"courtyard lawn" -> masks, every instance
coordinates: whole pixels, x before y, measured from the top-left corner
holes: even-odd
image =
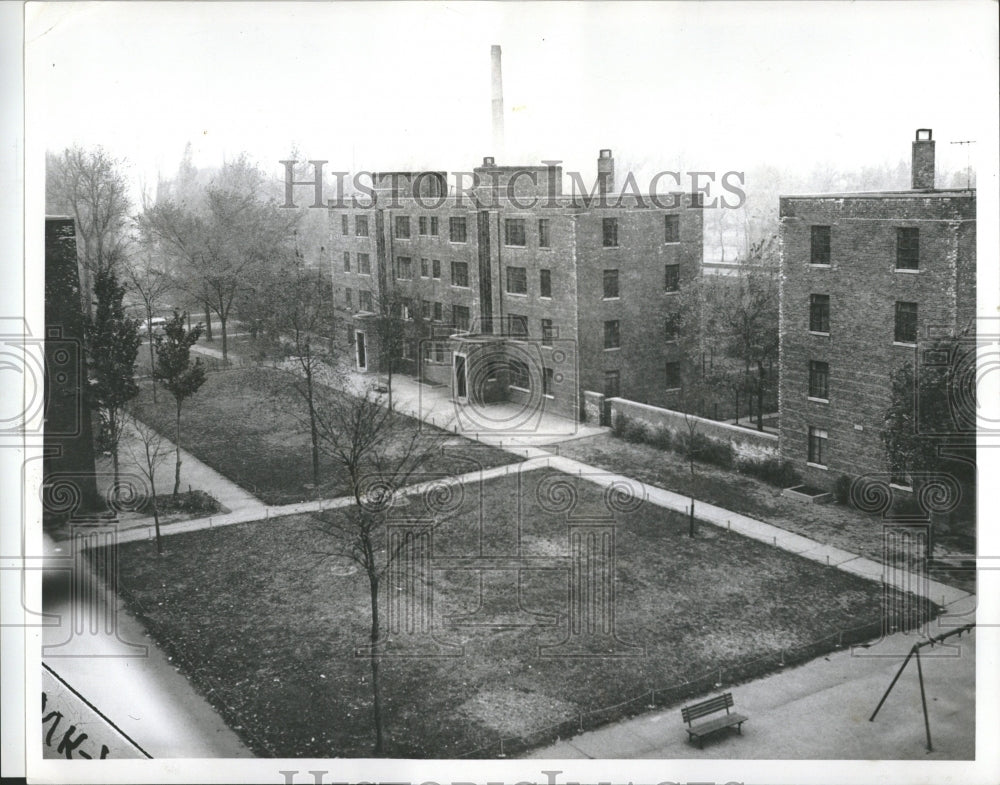
[[[349,493],[348,481],[342,466],[321,452],[319,486],[312,483],[311,450],[306,406],[290,375],[266,366],[209,373],[201,390],[185,401],[182,411],[181,447],[268,504],[286,504],[310,499],[339,497]],[[422,428],[421,445],[439,441],[443,448],[427,463],[426,471],[452,475],[520,461],[516,456],[458,437],[402,415],[396,415],[401,428]],[[174,433],[174,401],[162,388],[154,405],[149,384],[145,383],[135,406],[140,418],[171,439]],[[399,444],[407,439],[400,435]]]
[[[421,591],[432,600],[435,636],[458,656],[428,658],[426,648],[405,646],[405,636],[393,639],[410,656],[383,659],[382,679],[388,755],[402,757],[495,757],[502,737],[508,754],[590,727],[645,710],[651,700],[665,706],[713,690],[720,676],[727,686],[833,649],[842,630],[844,644],[879,636],[882,586],[704,524],[689,538],[686,518],[646,503],[631,504],[584,480],[543,469],[410,499],[398,508],[399,523],[435,517],[430,580],[385,579],[383,595],[401,603]],[[161,559],[147,541],[118,546],[121,597],[194,684],[259,756],[364,757],[372,752],[370,663],[355,653],[366,641],[370,621],[366,577],[347,562],[322,556],[332,542],[318,530],[316,517],[306,515],[170,536]],[[615,523],[616,635],[631,656],[610,656],[605,640],[569,656],[540,656],[540,647],[556,645],[568,637],[570,526]],[[475,556],[534,558],[528,569],[475,571]],[[478,625],[454,625],[448,618],[477,613]],[[663,732],[682,733],[679,718]],[[610,564],[607,550],[591,563]]]
[[[884,561],[883,528],[880,518],[840,504],[809,504],[782,496],[779,488],[731,469],[724,469],[697,461],[695,475],[690,474],[688,463],[683,456],[648,445],[628,442],[609,433],[564,443],[552,449],[560,454],[606,470],[612,471],[746,515],[818,541],[878,561]],[[956,521],[949,529],[939,526],[935,536],[935,557],[971,558],[975,551],[975,502],[964,504],[956,511]],[[975,572],[967,569],[950,569],[937,565],[932,568],[932,578],[975,593]]]

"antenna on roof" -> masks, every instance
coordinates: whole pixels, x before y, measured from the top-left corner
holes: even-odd
[[[966,146],[967,158],[967,165],[966,169],[967,183],[967,189],[971,190],[971,175],[970,152],[970,148]],[[955,141],[949,142],[950,144],[967,145],[976,144],[976,140],[962,140],[960,141]]]

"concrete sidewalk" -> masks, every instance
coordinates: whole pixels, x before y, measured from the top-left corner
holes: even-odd
[[[716,692],[732,691],[736,710],[749,717],[741,733],[721,733],[704,741],[704,750],[688,742],[679,706],[610,725],[533,751],[528,757],[542,759],[605,758],[662,759],[730,759],[963,760],[975,758],[975,703],[976,631],[920,652],[933,750],[927,751],[916,661],[911,660],[873,722],[869,719],[917,636],[896,634],[870,649],[839,650],[809,662],[739,686],[722,685]]]

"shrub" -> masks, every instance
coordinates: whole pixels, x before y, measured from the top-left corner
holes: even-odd
[[[760,460],[745,460],[740,462],[739,467],[741,472],[754,476],[770,484],[783,488],[793,486],[801,483],[801,478],[789,460],[782,461],[777,458],[768,458]]]
[[[842,474],[834,481],[833,494],[837,502],[842,505],[848,505],[850,502],[850,497],[851,487],[853,482],[851,478],[845,474]]]
[[[711,439],[696,433],[694,442],[695,448],[695,457],[701,460],[723,468],[731,468],[733,464],[733,452],[732,447],[729,443]]]
[[[634,443],[642,443],[649,440],[649,432],[645,426],[641,423],[636,421],[629,421],[624,425],[622,435],[625,440]]]
[[[652,430],[650,435],[651,439],[650,444],[662,450],[671,450],[673,447],[674,438],[670,429],[664,426],[660,426]]]

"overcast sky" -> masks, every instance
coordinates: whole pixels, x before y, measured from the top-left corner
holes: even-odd
[[[491,152],[489,45],[502,45],[508,164],[561,158],[566,168],[592,173],[598,148],[611,146],[620,165],[647,169],[748,170],[762,163],[807,170],[824,161],[845,169],[906,159],[916,127],[933,127],[941,170],[964,168],[966,150],[947,141],[974,139],[994,144],[996,88],[996,7],[988,3],[683,3],[637,4],[153,3],[29,4],[26,40],[28,139],[42,148],[100,144],[133,162],[136,178],[173,174],[187,141],[194,145],[195,165],[210,166],[244,149],[276,172],[294,142],[306,157],[330,160],[330,169],[469,169]]]

